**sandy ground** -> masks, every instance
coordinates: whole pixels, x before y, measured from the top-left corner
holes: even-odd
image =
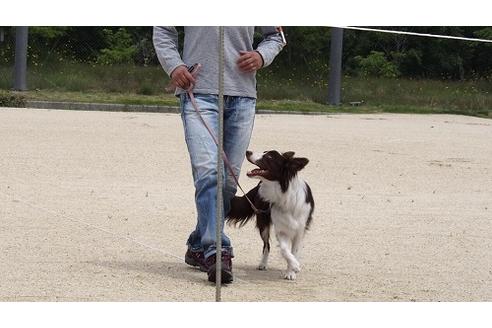
[[[235,246],[234,268],[236,281],[222,290],[224,301],[492,301],[492,120],[471,117],[440,115],[384,115],[312,116],[258,115],[251,146],[252,150],[292,150],[312,160],[302,173],[312,187],[317,205],[311,230],[307,235],[302,257],[302,271],[294,283],[280,278],[284,265],[277,247],[273,248],[269,271],[256,271],[262,244],[252,224],[242,229],[226,228]],[[206,275],[184,264],[185,241],[195,222],[192,182],[180,116],[171,114],[122,113],[12,109],[2,108],[0,114],[0,301],[214,301],[215,287],[206,281]],[[242,174],[241,182],[248,189],[256,184]]]

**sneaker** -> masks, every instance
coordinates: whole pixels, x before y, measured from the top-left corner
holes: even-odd
[[[199,267],[200,271],[204,272],[208,272],[208,267],[205,261],[204,254],[204,252],[198,251],[199,252],[192,251],[189,247],[185,255],[185,263],[191,266],[198,267]]]
[[[232,258],[230,254],[224,251],[222,254],[221,278],[221,282],[225,284],[233,282],[232,265]],[[208,273],[208,281],[216,283],[216,255],[214,254],[206,259],[206,264],[208,268],[207,275]]]

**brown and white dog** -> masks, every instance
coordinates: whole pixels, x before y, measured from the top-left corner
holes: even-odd
[[[294,157],[294,152],[279,153],[278,151],[273,150],[260,153],[246,152],[246,157],[249,162],[259,167],[248,172],[247,177],[260,179],[260,183],[246,194],[258,210],[257,214],[244,196],[240,197],[236,196],[231,200],[231,209],[226,218],[228,223],[242,227],[256,214],[256,224],[264,244],[262,257],[258,270],[266,270],[270,247],[269,243],[271,226],[273,223],[275,235],[279,243],[281,254],[287,262],[287,269],[283,277],[289,280],[295,280],[300,268],[298,256],[305,233],[311,222],[314,209],[314,199],[309,185],[298,176],[298,172],[304,168],[309,162],[307,158]]]

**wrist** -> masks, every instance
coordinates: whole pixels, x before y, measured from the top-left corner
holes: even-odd
[[[172,71],[169,76],[172,78],[173,78],[174,74],[181,70],[183,68],[187,69],[186,65],[180,65],[178,66],[172,70]]]
[[[264,65],[264,61],[263,57],[259,51],[257,50],[254,51],[259,55],[259,56],[261,60],[261,64],[260,68],[262,68]]]

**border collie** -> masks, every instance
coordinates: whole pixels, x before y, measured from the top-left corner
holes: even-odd
[[[266,270],[268,258],[270,251],[270,228],[273,223],[275,235],[279,243],[281,254],[287,262],[287,269],[283,278],[290,280],[295,280],[300,268],[298,256],[305,233],[311,222],[314,209],[314,201],[311,190],[308,184],[298,176],[298,172],[304,168],[309,162],[307,158],[294,157],[294,152],[290,151],[282,154],[274,150],[261,153],[246,152],[246,159],[258,167],[247,173],[247,177],[260,179],[260,183],[246,194],[258,211],[257,214],[244,195],[240,197],[236,196],[231,200],[231,209],[226,218],[229,223],[241,227],[245,224],[256,214],[256,224],[264,244],[262,257],[258,270]]]

